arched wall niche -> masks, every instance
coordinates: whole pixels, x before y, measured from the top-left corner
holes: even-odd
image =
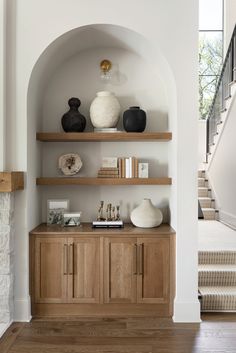
[[[91,129],[88,112],[91,101],[97,91],[106,89],[114,91],[117,95],[123,110],[132,105],[141,105],[148,113],[149,124],[147,130],[174,130],[176,122],[176,104],[175,83],[169,65],[157,46],[152,47],[146,38],[130,29],[110,24],[95,24],[77,28],[66,33],[58,38],[45,49],[34,66],[29,83],[27,103],[27,109],[28,153],[27,157],[28,169],[27,206],[28,214],[28,225],[30,229],[46,219],[46,200],[52,198],[61,198],[70,199],[73,212],[83,207],[86,222],[96,215],[96,203],[101,199],[113,202],[120,202],[123,207],[123,217],[127,220],[130,210],[144,197],[151,197],[156,205],[162,207],[165,215],[165,220],[169,220],[169,211],[173,192],[170,188],[156,187],[138,187],[129,188],[129,202],[124,202],[126,189],[120,187],[110,188],[102,187],[91,190],[87,187],[78,189],[62,187],[46,188],[36,188],[35,183],[35,178],[40,175],[47,176],[59,175],[56,165],[57,157],[61,154],[68,151],[78,151],[85,162],[82,172],[93,177],[100,164],[101,156],[110,155],[130,156],[134,155],[150,162],[150,171],[152,175],[163,176],[169,174],[174,175],[175,156],[172,152],[174,140],[169,148],[164,144],[149,143],[145,145],[139,143],[109,144],[105,143],[87,144],[43,144],[35,141],[35,135],[37,131],[60,131],[60,118],[67,109],[67,99],[72,95],[79,96],[82,102],[81,111],[87,118],[87,129]],[[118,81],[105,85],[99,79],[99,61],[105,57],[110,58],[120,76]]]

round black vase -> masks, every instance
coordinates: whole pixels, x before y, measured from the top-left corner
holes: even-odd
[[[142,132],[145,130],[146,124],[146,112],[139,108],[141,107],[133,106],[135,107],[131,107],[123,113],[123,124],[125,131],[130,132]]]
[[[85,128],[86,124],[86,119],[78,110],[79,107],[81,103],[79,99],[74,97],[69,99],[68,104],[70,108],[68,112],[64,114],[61,120],[62,126],[65,132],[83,132]]]

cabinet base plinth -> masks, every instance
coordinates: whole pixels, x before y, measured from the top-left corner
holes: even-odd
[[[172,312],[168,304],[74,304],[46,304],[32,304],[32,317],[53,316],[63,317],[67,316],[76,317],[76,316],[83,317],[129,317],[133,316],[154,317],[172,317]]]

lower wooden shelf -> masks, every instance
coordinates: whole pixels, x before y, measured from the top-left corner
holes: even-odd
[[[82,177],[78,178],[70,177],[41,177],[36,179],[36,184],[39,185],[172,185],[172,179],[168,177],[152,178],[110,178]]]

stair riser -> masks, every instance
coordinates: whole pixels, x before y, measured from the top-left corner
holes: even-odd
[[[205,171],[198,171],[198,177],[201,178],[205,178]]]
[[[198,197],[208,197],[209,195],[209,191],[206,187],[206,189],[198,189]]]
[[[200,204],[202,208],[214,208],[214,201],[210,200],[199,200]]]
[[[198,276],[198,282],[199,286],[236,286],[236,272],[232,271],[199,271]]]
[[[201,210],[203,211],[204,219],[207,220],[216,220],[216,212],[214,211],[207,211]]]
[[[208,186],[208,182],[204,179],[198,179],[198,187],[207,187]]]
[[[236,264],[236,251],[199,251],[198,256],[198,260],[199,264],[227,264],[232,265]]]
[[[232,295],[207,295],[202,297],[201,302],[201,310],[204,311],[236,311],[236,296]]]

